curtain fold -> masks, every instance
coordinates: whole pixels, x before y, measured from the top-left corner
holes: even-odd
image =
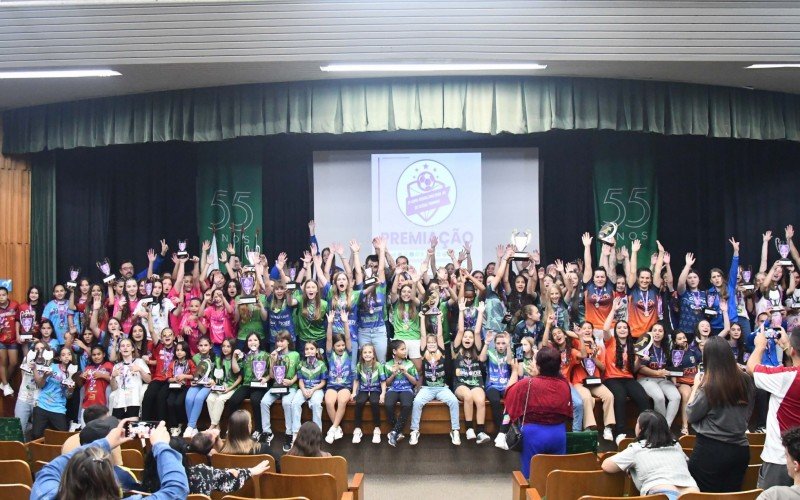
[[[45,297],[50,295],[49,287],[55,282],[56,274],[56,190],[55,153],[44,153],[32,156],[31,169],[31,190],[30,211],[31,215],[30,234],[30,283],[44,288]]]
[[[347,80],[259,84],[181,90],[53,104],[5,111],[4,154],[34,153],[47,150],[170,141],[202,142],[287,133],[321,133],[336,134],[376,131],[450,129],[489,134],[527,134],[555,129],[574,130],[608,130],[747,139],[800,141],[800,96],[779,93],[681,83],[556,77],[436,77],[426,78]]]

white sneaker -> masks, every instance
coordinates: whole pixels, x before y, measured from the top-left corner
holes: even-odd
[[[380,428],[376,427],[373,432],[373,436],[372,443],[377,444],[381,443],[381,433]]]
[[[474,430],[474,429],[471,428],[466,431],[466,438],[467,440],[471,440],[476,439],[476,434]]]
[[[336,429],[334,437],[334,440],[337,440],[343,438],[344,434],[342,429],[341,426],[337,426]]]
[[[70,423],[69,432],[74,432],[80,430],[81,427],[79,423],[77,422],[72,422]],[[5,393],[5,388],[4,391]]]
[[[326,443],[331,444],[333,443],[335,436],[336,432],[336,428],[335,427],[331,427],[328,431],[325,438]]]
[[[509,450],[506,441],[506,434],[501,432],[496,437],[494,441],[495,447],[505,450]]]
[[[461,445],[460,434],[458,430],[451,430],[450,435],[452,444],[457,446]]]
[[[417,444],[418,443],[419,435],[420,435],[419,431],[415,430],[414,430],[410,432],[409,445],[413,446]]]
[[[2,389],[5,396],[10,396],[14,394],[14,390],[13,389],[9,384],[5,384]]]
[[[615,439],[615,443],[619,446],[622,440],[626,438],[627,437],[626,434],[619,434]]]
[[[614,440],[613,436],[613,432],[610,426],[606,426],[603,431],[603,439],[607,440],[608,441],[612,441]]]
[[[183,435],[184,438],[191,438],[193,435],[193,430],[192,428],[187,426],[187,427],[184,432]]]
[[[360,443],[363,436],[363,431],[359,428],[355,428],[353,434],[352,443],[354,444],[358,444]]]
[[[490,440],[491,439],[489,435],[484,432],[481,432],[477,434],[476,444],[482,444]]]
[[[180,426],[176,426],[178,427],[174,427],[170,428],[170,435],[173,437],[179,437],[181,433],[180,432]]]

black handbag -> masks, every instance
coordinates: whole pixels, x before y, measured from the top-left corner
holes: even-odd
[[[522,447],[522,428],[524,425],[525,412],[527,409],[527,405],[532,382],[532,378],[530,378],[527,389],[524,409],[522,417],[516,422],[511,423],[505,437],[507,446],[509,450],[517,451],[521,451]]]

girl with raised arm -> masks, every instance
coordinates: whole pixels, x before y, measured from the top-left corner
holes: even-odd
[[[459,315],[457,335],[453,342],[453,354],[455,369],[455,394],[464,404],[464,411],[467,430],[465,435],[468,440],[476,439],[476,443],[480,444],[489,441],[490,437],[484,432],[486,395],[482,385],[482,375],[480,357],[489,346],[482,346],[481,337],[475,333],[481,329],[485,304],[481,302],[478,306],[478,318],[475,330],[468,330],[464,328],[464,311],[467,307],[465,302],[462,298],[459,302]],[[475,414],[477,425],[477,435],[473,423],[473,414]]]
[[[664,247],[657,240],[658,250],[654,271],[647,267],[636,268],[637,262],[637,255],[642,246],[640,240],[634,240],[632,244],[631,258],[627,276],[628,296],[628,322],[631,337],[635,339],[649,331],[659,318],[659,290],[662,284],[661,270],[663,265],[664,253]]]
[[[420,317],[419,312],[420,302],[416,295],[416,284],[418,276],[412,267],[409,271],[411,280],[405,281],[400,277],[401,268],[399,267],[393,284],[390,298],[392,302],[391,322],[394,328],[394,340],[402,340],[405,346],[408,359],[417,367],[417,373],[421,369],[420,332]]]
[[[358,309],[358,323],[359,347],[368,343],[372,345],[378,360],[385,360],[387,348],[386,315],[386,295],[387,291],[386,278],[386,240],[382,236],[373,240],[378,255],[367,256],[367,266],[371,271],[372,275],[377,277],[377,282],[364,288],[361,294]]]

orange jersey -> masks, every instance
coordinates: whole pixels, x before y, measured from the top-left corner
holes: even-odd
[[[605,342],[604,360],[605,366],[604,379],[617,378],[633,378],[633,374],[628,370],[628,357],[627,350],[623,349],[622,355],[623,369],[616,366],[616,340],[613,336]]]
[[[651,286],[648,290],[643,291],[637,286],[628,292],[628,321],[632,337],[637,338],[643,334],[650,331],[651,327],[658,321],[660,301],[657,287]]]

